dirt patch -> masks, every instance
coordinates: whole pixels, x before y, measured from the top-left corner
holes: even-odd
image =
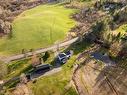
[[[91,26],[98,21],[100,21],[100,19],[102,19],[105,15],[103,12],[99,11],[94,8],[85,8],[81,9],[81,11],[77,14],[73,15],[72,18],[76,20],[78,22],[79,22],[76,27],[72,28],[70,31],[70,33],[75,33],[78,37],[78,35],[82,35],[87,32],[91,31]]]
[[[14,91],[12,91],[12,95],[33,95],[31,90],[28,88],[26,84],[23,84],[19,83],[16,87]]]

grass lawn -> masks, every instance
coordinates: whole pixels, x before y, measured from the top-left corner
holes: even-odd
[[[77,23],[72,19],[70,19],[70,15],[75,12],[77,11],[73,9],[67,9],[57,4],[58,5],[41,5],[32,9],[28,10],[24,12],[15,19],[13,23],[13,28],[12,37],[11,39],[7,38],[4,38],[0,39],[0,55],[9,55],[13,54],[20,53],[22,49],[27,49],[25,50],[40,48],[48,46],[55,43],[56,41],[60,41],[64,39],[65,39],[67,32]]]

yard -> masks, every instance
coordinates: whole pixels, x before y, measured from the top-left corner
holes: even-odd
[[[65,39],[66,36],[68,31],[73,27],[75,26],[76,22],[72,19],[69,16],[78,10],[71,9],[67,9],[62,6],[57,4],[53,5],[49,4],[50,5],[41,5],[32,9],[26,11],[21,14],[15,19],[13,23],[12,38],[9,38],[11,39],[5,37],[1,39],[0,40],[0,55],[10,55],[14,54],[21,53],[22,49],[23,49],[27,50],[40,48],[48,46],[55,43],[56,41],[60,41]]]
[[[62,65],[62,71],[59,72],[55,74],[49,76],[41,77],[37,79],[36,83],[32,82],[32,81],[28,83],[29,88],[31,88],[32,92],[36,95],[43,95],[41,94],[46,95],[77,95],[76,91],[75,90],[71,84],[70,86],[70,82],[72,77],[73,64],[75,63],[75,60],[79,54],[81,52],[88,48],[89,48],[90,44],[89,44],[85,42],[80,42],[82,43],[78,43],[69,47],[67,50],[72,50],[74,51],[74,55],[70,58],[66,64]],[[8,75],[6,75],[5,79],[10,79],[16,76],[18,76],[22,73],[26,72],[30,72],[29,71],[31,67],[30,64],[30,60],[28,59],[23,60],[15,61],[9,64],[8,67],[9,71]],[[54,57],[52,53],[46,62],[47,63],[52,64],[52,62],[54,58]],[[15,86],[16,82],[17,81],[10,83],[12,84],[7,84],[6,88],[11,88]]]

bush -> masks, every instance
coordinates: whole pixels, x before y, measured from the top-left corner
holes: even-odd
[[[114,58],[116,58],[119,54],[120,50],[121,52],[122,47],[121,43],[117,41],[115,42],[111,45],[109,52],[111,57],[112,56]]]
[[[45,55],[42,57],[44,62],[47,61],[47,60],[50,56],[49,52],[45,52]]]
[[[105,26],[104,22],[100,21],[102,22],[98,22],[92,27],[93,33],[99,37],[102,31],[104,31],[105,27]]]

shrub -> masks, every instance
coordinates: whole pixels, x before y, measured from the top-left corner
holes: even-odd
[[[45,55],[42,57],[44,62],[47,61],[47,60],[50,56],[49,52],[45,52]]]
[[[104,31],[105,30],[105,26],[104,22],[100,21],[102,22],[97,22],[92,28],[94,34],[99,37],[101,36],[103,30]]]
[[[119,55],[119,53],[121,50],[122,46],[120,42],[117,41],[115,42],[111,45],[109,52],[111,54],[109,55],[115,58]]]
[[[31,63],[33,67],[37,66],[37,65],[41,64],[41,61],[39,57],[35,54],[34,54],[31,59]]]

